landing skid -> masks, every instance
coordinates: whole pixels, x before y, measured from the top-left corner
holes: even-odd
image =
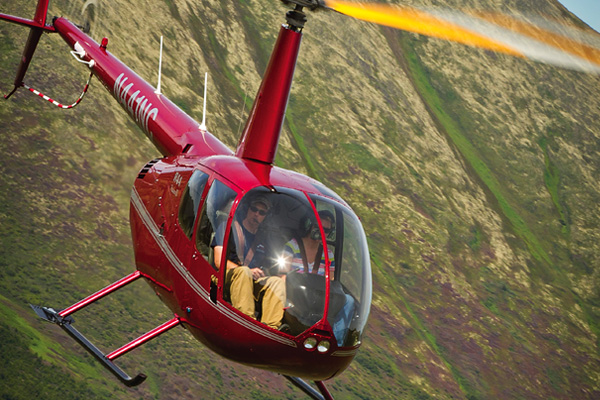
[[[142,383],[147,377],[143,374],[139,374],[132,378],[124,372],[112,362],[117,358],[136,348],[176,326],[182,323],[177,315],[172,319],[109,354],[105,354],[100,350],[75,328],[71,325],[75,322],[71,314],[85,307],[90,304],[142,277],[150,278],[138,271],[129,275],[84,299],[61,311],[55,311],[53,308],[30,305],[38,316],[46,321],[57,324],[65,331],[78,343],[92,355],[106,368],[124,384],[129,387],[133,387]]]
[[[83,335],[71,325],[74,321],[72,317],[68,316],[65,318],[60,317],[57,311],[50,308],[31,305],[33,309],[39,317],[49,322],[56,323],[83,347],[99,361],[124,384],[129,387],[133,387],[139,385],[146,379],[146,375],[140,374],[132,378],[124,372],[110,360],[106,356],[106,355],[95,346]]]
[[[312,398],[316,400],[333,400],[333,398],[323,382],[321,381],[315,381],[315,383],[319,389],[320,393],[316,390],[310,385],[302,379],[295,377],[284,375],[285,378]]]
[[[182,323],[182,319],[176,315],[170,320],[111,353],[105,354],[100,350],[73,326],[74,320],[71,315],[100,299],[133,282],[142,277],[149,279],[158,285],[162,285],[140,271],[136,271],[114,283],[61,311],[57,311],[52,308],[33,305],[31,307],[39,317],[48,322],[55,323],[65,331],[79,344],[93,356],[106,368],[126,386],[131,387],[139,385],[146,379],[146,375],[140,373],[132,378],[113,363],[113,360]],[[289,381],[313,399],[318,400],[334,400],[322,381],[315,381],[318,391],[309,384],[300,378],[284,375]],[[171,290],[165,287],[166,290]]]

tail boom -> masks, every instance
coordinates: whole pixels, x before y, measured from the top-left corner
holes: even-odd
[[[24,78],[42,33],[47,32],[57,32],[73,50],[73,54],[80,61],[87,64],[93,74],[97,77],[164,156],[176,155],[184,153],[197,156],[228,155],[234,154],[231,150],[206,130],[200,128],[199,124],[168,99],[159,93],[148,83],[106,50],[108,39],[103,39],[102,44],[97,43],[66,18],[55,17],[50,25],[45,24],[49,0],[39,0],[34,18],[32,20],[0,13],[0,19],[13,23],[29,27],[30,31],[14,81],[14,87],[10,94],[3,96],[7,99],[19,88],[24,86]]]
[[[200,130],[199,124],[164,96],[156,93],[154,88],[119,60],[106,50],[107,41],[105,38],[101,45],[94,41],[71,22],[62,17],[54,19],[54,27],[59,34],[76,53],[82,61],[88,63],[93,62],[90,66],[94,74],[150,139],[161,153],[165,156],[175,155],[183,153],[204,156],[233,154],[230,149],[208,132]]]

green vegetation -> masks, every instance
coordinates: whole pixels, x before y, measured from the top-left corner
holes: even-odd
[[[2,345],[0,349],[0,379],[3,383],[0,387],[0,398],[13,399],[20,399],[41,398],[50,399],[71,398],[75,399],[94,398],[104,398],[110,394],[99,385],[89,385],[82,382],[82,378],[99,380],[96,369],[66,351],[52,340],[42,334],[10,308],[13,304],[0,295],[0,341]],[[67,368],[77,371],[76,377],[68,372]],[[8,371],[19,372],[13,375]]]
[[[570,227],[568,215],[563,207],[559,196],[560,180],[559,172],[557,166],[551,161],[549,153],[547,139],[543,136],[537,144],[543,149],[545,170],[544,171],[544,182],[558,213],[560,216],[560,222],[563,226],[562,232],[566,235],[568,235],[570,231]]]
[[[552,262],[537,238],[531,231],[523,219],[510,204],[502,190],[502,186],[493,173],[479,155],[475,148],[461,132],[460,128],[446,112],[443,105],[445,101],[455,101],[454,91],[443,100],[433,88],[429,82],[427,76],[418,59],[416,53],[408,52],[407,60],[415,83],[422,97],[445,132],[449,137],[473,170],[482,181],[495,198],[503,214],[510,222],[518,236],[526,242],[531,253],[537,261],[543,261],[552,266]]]
[[[94,392],[88,384],[75,380],[69,373],[49,365],[42,359],[29,350],[27,341],[21,337],[21,332],[2,323],[0,327],[0,340],[2,344],[0,348],[0,382],[0,399],[26,400],[34,398],[55,399],[102,399],[109,396],[109,392]]]
[[[309,176],[315,179],[320,179],[316,168],[313,162],[309,152],[304,143],[303,137],[299,134],[297,129],[290,116],[288,114],[285,120],[291,133],[294,140],[294,144],[297,149],[303,160],[305,165],[309,172]]]

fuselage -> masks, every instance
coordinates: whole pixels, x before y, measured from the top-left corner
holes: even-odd
[[[347,368],[361,343],[359,338],[339,347],[331,332],[315,326],[295,335],[275,330],[239,312],[223,297],[224,270],[218,270],[206,260],[196,244],[200,221],[196,218],[192,235],[188,237],[181,226],[179,209],[188,180],[194,171],[201,171],[209,175],[207,186],[218,180],[238,192],[241,197],[253,188],[266,186],[292,189],[328,198],[332,202],[339,202],[340,207],[347,208],[340,200],[321,193],[319,183],[302,175],[230,156],[216,156],[205,158],[184,156],[166,158],[147,164],[137,178],[132,193],[130,216],[137,268],[163,285],[148,281],[162,301],[176,314],[181,316],[190,332],[199,340],[219,354],[235,361],[289,375],[321,380],[330,378]],[[305,348],[304,343],[308,337],[314,337],[317,341],[328,340],[332,346],[325,352]],[[231,210],[229,218],[235,213]]]

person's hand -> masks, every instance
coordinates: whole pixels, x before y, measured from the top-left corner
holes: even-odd
[[[252,268],[251,270],[254,281],[260,278],[265,276],[265,275],[262,269],[258,268]]]

